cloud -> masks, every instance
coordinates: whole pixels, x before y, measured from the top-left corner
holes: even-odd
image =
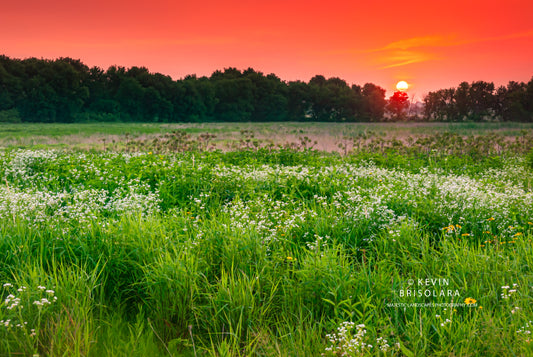
[[[500,41],[505,40],[522,38],[533,37],[533,30],[498,36],[474,38],[469,39],[457,40],[457,35],[439,36],[429,36],[409,38],[392,42],[380,48],[367,50],[367,52],[376,52],[392,50],[405,50],[415,48],[432,48],[447,47],[471,44],[475,43],[484,42]]]
[[[372,62],[377,63],[381,69],[393,68],[434,60],[438,58],[431,49],[435,48],[451,46],[457,43],[454,36],[424,36],[422,37],[417,37],[402,39],[389,43],[384,46],[367,50],[362,52],[370,56]]]
[[[383,69],[403,66],[411,64],[423,62],[436,59],[437,57],[431,54],[418,51],[403,50],[399,51],[395,51],[381,58],[381,62],[385,64],[381,68]]]
[[[506,35],[499,36],[482,39],[479,41],[496,41],[512,39],[524,38],[533,37],[533,29],[527,31],[514,33]]]
[[[369,50],[368,52],[376,52],[394,50],[405,50],[413,48],[430,47],[440,47],[449,46],[453,45],[457,43],[452,36],[445,37],[441,36],[426,36],[424,37],[419,37],[404,39],[390,43],[383,47]]]
[[[447,47],[467,45],[484,42],[490,42],[533,37],[533,30],[498,36],[464,39],[458,40],[456,35],[438,36],[430,36],[416,37],[403,39],[389,43],[382,47],[371,49],[363,52],[370,54],[375,54],[374,61],[382,64],[382,69],[398,67],[438,59],[443,57],[437,55],[440,49]]]

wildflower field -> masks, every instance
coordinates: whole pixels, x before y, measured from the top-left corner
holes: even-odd
[[[339,137],[337,152],[321,151],[306,136],[288,145],[263,145],[248,131],[223,151],[209,144],[210,136],[176,132],[140,140],[114,138],[86,150],[42,145],[6,146],[0,153],[0,356],[533,356],[533,248],[533,133],[529,128],[514,136],[490,133],[468,136],[445,132],[399,140],[387,137],[375,140],[370,136]]]

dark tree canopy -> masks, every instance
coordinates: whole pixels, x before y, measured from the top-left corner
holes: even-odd
[[[193,74],[177,81],[163,74],[150,72],[147,68],[112,66],[105,70],[98,67],[89,68],[79,60],[68,58],[52,60],[30,58],[22,60],[0,55],[0,121],[49,122],[100,121],[190,122],[213,121],[324,121],[329,122],[384,121],[386,109],[393,114],[392,120],[404,120],[407,99],[396,93],[387,101],[384,89],[372,83],[350,86],[341,78],[316,75],[308,83],[301,81],[285,82],[274,74],[265,74],[250,68],[242,71],[234,67],[216,71],[209,77],[198,77]],[[484,82],[462,83],[457,87],[429,93],[425,100],[425,120],[504,120],[533,121],[533,79],[528,83],[511,82],[505,87],[495,88],[493,83]]]
[[[363,114],[366,120],[364,121],[379,121],[383,119],[386,104],[387,104],[385,97],[386,90],[382,88],[371,83],[367,83],[362,87],[363,107]]]
[[[424,98],[425,110],[425,116],[426,120],[443,121],[512,121],[533,122],[533,78],[527,83],[510,81],[507,86],[502,86],[496,89],[493,83],[481,81],[469,83],[462,81],[457,88],[443,89],[430,93]]]

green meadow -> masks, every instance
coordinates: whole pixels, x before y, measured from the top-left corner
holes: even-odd
[[[513,123],[401,124],[264,123],[146,124],[2,124],[0,132],[0,356],[478,356],[533,356],[531,333],[533,326],[533,125]]]

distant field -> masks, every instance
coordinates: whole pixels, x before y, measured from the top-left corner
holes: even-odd
[[[241,131],[246,130],[253,133],[254,138],[264,143],[282,144],[299,142],[301,137],[307,136],[312,142],[317,141],[315,149],[327,151],[337,150],[338,144],[343,138],[360,136],[394,138],[418,137],[448,132],[464,136],[483,135],[490,133],[497,133],[504,136],[515,137],[533,131],[533,123],[328,123],[273,122],[269,123],[185,123],[179,124],[125,123],[56,124],[0,124],[0,147],[17,147],[26,148],[38,145],[49,147],[103,148],[104,143],[121,142],[128,140],[145,140],[163,135],[176,130],[183,130],[195,137],[203,133],[208,133],[216,136],[213,140],[217,147],[223,149],[232,141],[239,140],[242,136]]]

